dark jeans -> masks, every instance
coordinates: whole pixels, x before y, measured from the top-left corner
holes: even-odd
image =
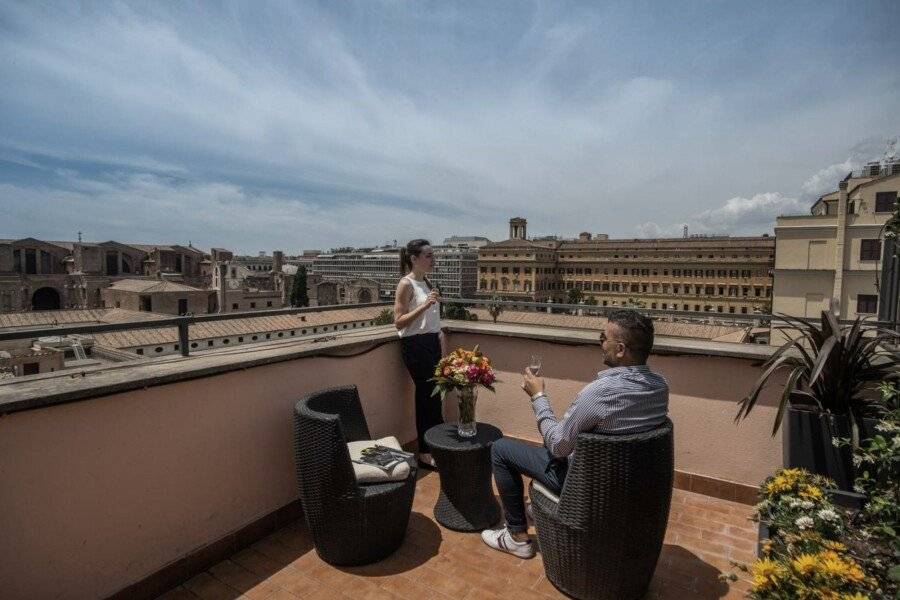
[[[567,459],[557,459],[544,447],[536,447],[508,438],[501,438],[492,444],[491,450],[494,476],[504,509],[507,528],[512,533],[526,532],[527,528],[524,500],[523,474],[535,479],[558,495],[561,491],[568,467]]]
[[[416,426],[419,452],[429,452],[425,439],[425,432],[433,426],[443,423],[441,397],[431,395],[434,388],[434,383],[427,380],[434,377],[434,371],[441,357],[440,343],[437,333],[417,335],[401,338],[401,352],[403,361],[412,378],[415,385]]]

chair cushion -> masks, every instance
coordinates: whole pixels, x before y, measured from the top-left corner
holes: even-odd
[[[558,504],[560,500],[558,496],[552,492],[545,486],[538,481],[534,480],[533,483],[534,489],[551,500],[555,503]]]
[[[402,461],[387,472],[375,466],[352,462],[357,483],[380,483],[394,481],[403,481],[409,476],[410,466],[408,461]],[[403,450],[395,436],[389,436],[376,440],[364,440],[348,442],[347,446],[351,461],[359,460],[362,456],[362,451],[366,448],[373,447],[377,444],[397,450]]]

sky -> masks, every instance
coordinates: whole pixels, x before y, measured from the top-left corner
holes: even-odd
[[[803,213],[851,169],[883,156],[889,140],[900,135],[899,2],[562,2],[422,2],[364,0],[356,2],[0,2],[0,237],[84,240],[188,244],[247,252],[375,245],[421,237],[438,241],[451,234],[507,238],[509,217],[526,216],[530,235],[576,236],[581,230],[627,238],[681,235],[683,223],[692,233],[750,235],[772,232],[776,215]]]

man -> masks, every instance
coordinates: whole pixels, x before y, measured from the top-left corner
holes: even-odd
[[[581,390],[560,420],[556,419],[545,391],[543,380],[526,368],[522,387],[530,397],[544,446],[539,448],[503,437],[492,445],[492,457],[494,476],[504,508],[506,524],[502,529],[482,531],[483,541],[493,548],[523,558],[532,558],[536,551],[528,535],[524,499],[523,474],[537,480],[557,494],[561,491],[569,463],[577,459],[573,452],[578,434],[584,432],[611,434],[629,434],[650,430],[662,424],[667,417],[668,387],[664,378],[650,370],[646,362],[652,348],[654,334],[652,320],[632,310],[616,310],[609,315],[605,330],[600,335],[603,362],[610,368],[598,373],[596,379]]]

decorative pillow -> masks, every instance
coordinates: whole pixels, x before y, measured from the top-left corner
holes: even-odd
[[[374,466],[352,462],[357,483],[381,483],[393,481],[404,481],[410,473],[410,466],[408,461],[401,461],[388,472]],[[365,440],[348,442],[347,446],[351,461],[359,460],[362,456],[362,451],[366,448],[373,447],[377,444],[397,450],[403,450],[395,436],[388,436],[377,440]]]

